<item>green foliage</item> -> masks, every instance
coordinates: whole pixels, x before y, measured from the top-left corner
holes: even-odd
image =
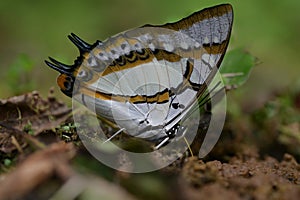
[[[10,171],[11,168],[15,166],[16,161],[17,157],[17,153],[16,152],[10,153],[9,153],[0,152],[0,174]]]
[[[79,127],[79,124],[71,123],[66,123],[68,124],[63,124],[59,127],[57,128],[56,132],[60,138],[66,142],[71,142],[71,141],[75,143],[78,141],[78,135],[76,133],[76,127]]]
[[[255,64],[255,59],[251,54],[247,53],[241,49],[235,49],[227,53],[224,59],[220,68],[220,71],[222,75],[224,82],[225,86],[232,86],[237,87],[245,83],[249,76],[251,70]]]
[[[8,167],[8,165],[9,167],[12,163],[11,159],[6,158],[5,160],[4,158],[4,165]]]
[[[26,91],[30,91],[34,89],[35,87],[34,77],[32,73],[34,68],[34,64],[32,60],[26,55],[24,54],[20,54],[8,68],[6,81],[7,85],[11,91],[11,93],[16,94],[14,95],[20,94]]]
[[[262,150],[269,151],[273,151],[277,153],[281,150],[281,151],[291,153],[298,159],[300,158],[300,149],[298,148],[300,144],[300,108],[299,103],[300,91],[300,87],[294,91],[292,91],[296,88],[292,88],[277,94],[273,99],[272,99],[265,103],[264,107],[262,107],[251,114],[251,123],[252,131],[255,137],[255,141],[259,141],[257,145],[260,145]],[[275,144],[281,145],[281,149],[273,149]],[[297,87],[295,84],[293,87]]]
[[[32,124],[29,120],[25,126],[24,125],[23,131],[26,132],[31,135],[34,135],[34,131],[32,129]]]

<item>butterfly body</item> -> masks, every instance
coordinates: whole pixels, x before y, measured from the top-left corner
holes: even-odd
[[[62,73],[58,78],[58,85],[66,95],[71,96],[102,117],[116,124],[127,133],[132,136],[143,138],[152,141],[160,141],[166,138],[173,138],[186,130],[179,123],[196,103],[199,98],[203,93],[218,69],[226,50],[229,40],[233,18],[232,7],[227,4],[205,9],[177,22],[158,26],[146,25],[142,27],[123,32],[102,42],[98,41],[92,45],[87,44],[74,34],[69,35],[70,40],[80,49],[80,55],[72,66],[62,64],[51,58],[52,63],[46,62],[49,66]]]

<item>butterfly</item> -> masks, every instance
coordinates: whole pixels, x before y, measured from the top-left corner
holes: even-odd
[[[120,129],[115,135],[123,131],[131,136],[142,138],[156,143],[156,148],[159,148],[173,139],[185,134],[188,127],[181,126],[182,121],[188,113],[204,94],[207,87],[217,72],[226,51],[229,42],[233,21],[233,10],[231,4],[223,4],[198,11],[179,21],[162,25],[145,25],[139,28],[128,30],[102,41],[97,40],[94,44],[87,43],[72,32],[68,37],[79,49],[80,55],[75,61],[73,65],[66,65],[50,57],[46,64],[53,69],[61,73],[57,79],[57,84],[65,95],[72,97],[103,118],[116,125]]]

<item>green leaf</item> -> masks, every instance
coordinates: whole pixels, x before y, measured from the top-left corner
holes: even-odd
[[[4,158],[4,164],[5,166],[9,166],[13,163],[12,162],[11,160],[6,158],[5,160]]]
[[[249,76],[250,72],[252,68],[255,64],[256,58],[251,55],[243,50],[243,49],[238,48],[240,49],[235,49],[227,53],[223,61],[220,70],[221,75],[222,73],[222,77],[226,86],[230,86],[237,87],[245,83]]]

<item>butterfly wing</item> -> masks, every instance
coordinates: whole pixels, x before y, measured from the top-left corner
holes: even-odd
[[[160,26],[146,25],[140,28],[126,31],[110,38],[103,42],[98,41],[93,45],[87,44],[73,34],[69,37],[80,50],[81,54],[73,66],[63,65],[57,62],[53,64],[47,62],[48,65],[62,73],[58,82],[62,90],[70,96],[70,91],[65,91],[69,78],[73,81],[68,89],[72,89],[74,98],[101,116],[117,124],[120,128],[124,128],[129,135],[151,138],[161,138],[165,136],[192,106],[203,92],[218,69],[226,50],[229,40],[233,17],[232,7],[227,4],[205,9],[174,23],[170,23]]]

